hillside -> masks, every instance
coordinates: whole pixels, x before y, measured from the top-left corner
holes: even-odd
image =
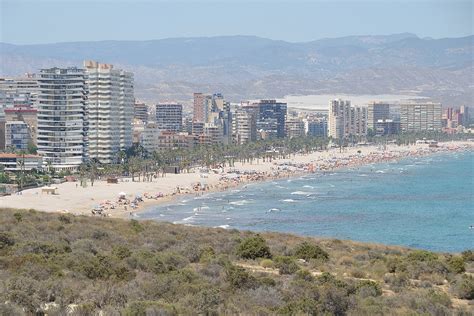
[[[347,241],[306,238],[274,233],[257,234],[232,230],[192,227],[147,221],[134,221],[76,216],[23,210],[0,209],[0,315],[19,315],[45,311],[50,315],[91,315],[101,310],[106,315],[236,314],[270,314],[385,315],[429,314],[434,315],[467,315],[474,312],[473,305],[467,299],[474,299],[474,254],[470,251],[454,255]]]
[[[250,98],[269,97],[281,97],[288,94],[313,94],[336,93],[365,94],[383,93],[425,95],[449,105],[467,103],[472,100],[472,81],[474,36],[440,39],[419,38],[414,34],[404,33],[384,36],[353,36],[300,43],[293,43],[250,36],[233,36],[198,38],[178,38],[144,41],[116,41],[80,42],[28,45],[16,45],[0,43],[0,76],[14,76],[27,72],[33,72],[42,67],[80,65],[84,59],[93,59],[114,64],[134,72],[136,76],[136,96],[151,101],[175,100],[189,101],[194,91],[221,91],[232,101]]]

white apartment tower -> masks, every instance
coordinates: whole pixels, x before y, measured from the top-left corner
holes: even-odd
[[[348,138],[352,136],[365,136],[367,133],[367,123],[368,115],[366,107],[352,106],[349,100],[334,99],[330,101],[329,106],[328,131],[329,130],[328,136],[337,139]]]
[[[50,68],[48,69],[41,69],[38,75],[38,120],[37,139],[38,153],[43,156],[44,161],[51,167],[58,170],[75,170],[81,163],[87,159],[87,144],[88,146],[85,72],[83,69],[73,68]]]
[[[89,159],[95,158],[104,163],[111,163],[115,161],[116,155],[120,150],[124,150],[132,145],[132,122],[134,114],[133,74],[119,69],[115,69],[112,65],[99,63],[95,61],[85,61],[84,65],[87,76],[86,82],[88,90],[88,97],[87,102],[89,129]]]
[[[348,136],[348,132],[350,129],[350,109],[351,105],[350,101],[342,100],[340,99],[330,100],[329,106],[328,125],[328,136],[336,139],[340,139]]]

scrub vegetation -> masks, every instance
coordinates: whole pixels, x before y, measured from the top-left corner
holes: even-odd
[[[344,315],[472,315],[474,294],[474,256],[472,250],[460,254],[445,254],[397,247],[327,239],[304,238],[286,234],[261,233],[213,228],[193,227],[148,221],[135,221],[37,212],[33,210],[0,209],[0,315],[99,315],[137,315],[248,314],[252,315],[289,314]]]

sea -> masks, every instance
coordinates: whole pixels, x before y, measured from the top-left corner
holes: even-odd
[[[299,235],[353,240],[411,247],[441,252],[458,252],[474,248],[474,151],[440,153],[428,156],[406,158],[398,161],[370,164],[361,167],[341,169],[335,171],[310,174],[299,177],[250,184],[224,192],[217,192],[196,196],[182,196],[170,203],[152,207],[139,214],[140,218],[184,224],[247,230],[292,233]]]

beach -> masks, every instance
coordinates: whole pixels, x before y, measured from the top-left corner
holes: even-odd
[[[57,188],[55,194],[42,193],[42,188],[37,188],[25,190],[18,194],[0,197],[0,206],[11,208],[34,209],[39,211],[72,213],[78,215],[93,215],[93,213],[113,217],[128,217],[134,213],[160,203],[169,202],[174,198],[184,194],[197,195],[215,191],[222,191],[249,183],[303,175],[304,174],[387,161],[391,161],[408,157],[429,155],[434,153],[474,149],[474,143],[457,141],[455,142],[439,143],[437,147],[431,147],[427,144],[419,144],[407,146],[388,145],[384,148],[377,146],[368,146],[348,147],[341,152],[339,148],[332,148],[327,150],[314,152],[307,154],[297,154],[288,159],[274,159],[270,161],[256,160],[252,163],[236,163],[231,167],[227,166],[222,168],[206,170],[195,168],[188,173],[174,174],[167,174],[163,177],[153,177],[151,181],[133,181],[129,178],[120,178],[117,184],[109,183],[104,180],[96,180],[92,186],[89,180],[84,188],[78,182],[68,182],[52,185]]]

